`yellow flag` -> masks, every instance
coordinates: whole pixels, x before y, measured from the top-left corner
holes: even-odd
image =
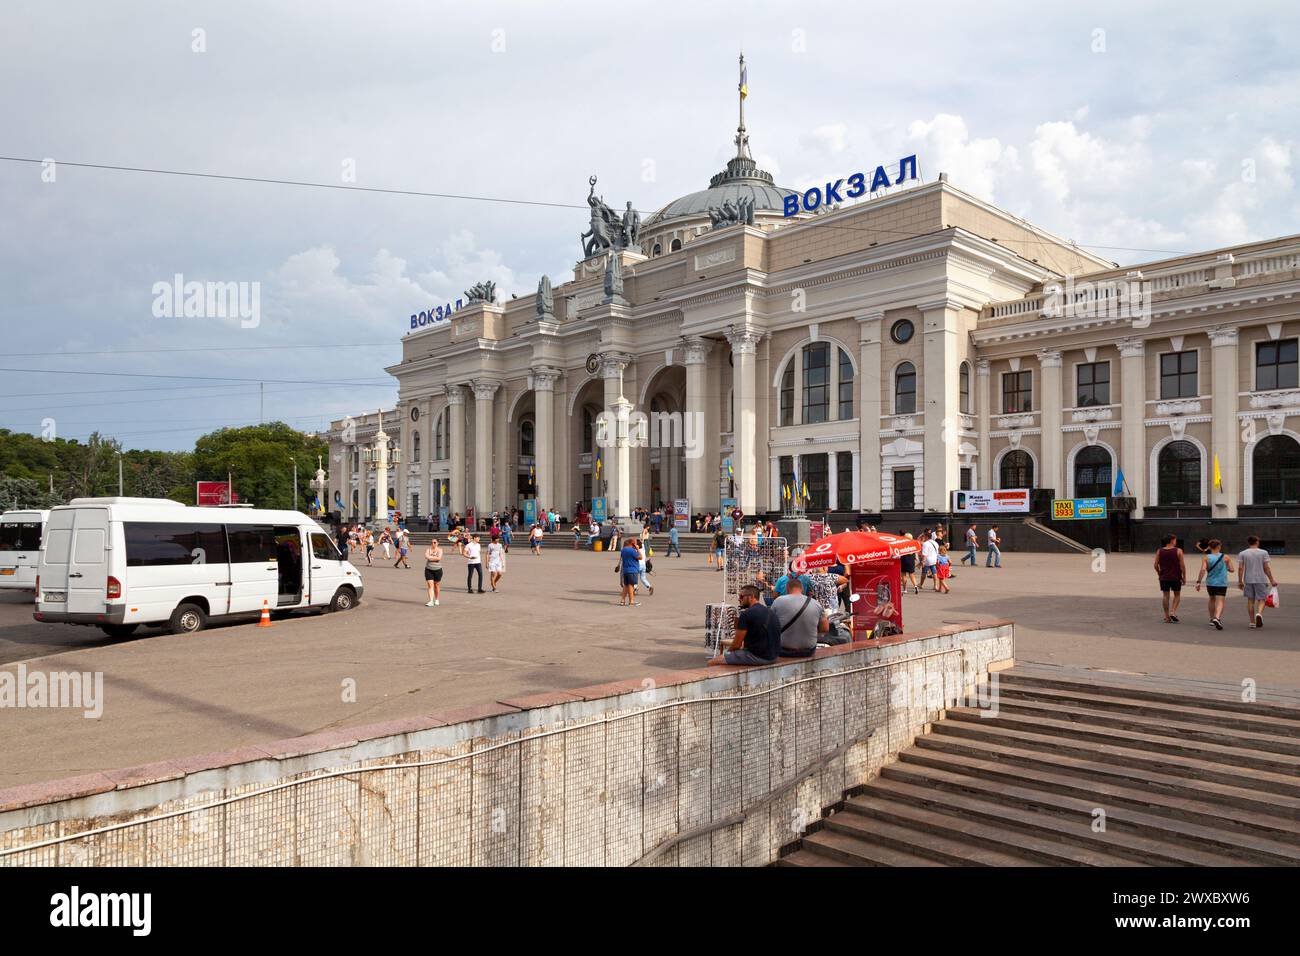
[[[1213,485],[1216,490],[1222,490],[1222,484],[1219,460],[1216,453],[1213,460]]]

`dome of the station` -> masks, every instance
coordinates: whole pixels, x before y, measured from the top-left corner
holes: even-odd
[[[782,213],[784,196],[797,194],[795,190],[775,185],[771,174],[758,168],[754,160],[746,156],[736,156],[729,161],[726,168],[711,179],[709,188],[688,194],[672,201],[656,212],[646,224],[650,226],[673,219],[707,215],[709,208],[722,206],[728,200],[752,199],[756,213]]]

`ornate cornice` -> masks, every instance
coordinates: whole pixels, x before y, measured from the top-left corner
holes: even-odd
[[[725,334],[733,352],[739,355],[752,355],[756,353],[758,343],[761,339],[763,334],[760,330],[746,327],[729,329]]]
[[[447,385],[446,389],[449,405],[460,406],[464,405],[466,397],[465,391],[465,387],[461,385]]]

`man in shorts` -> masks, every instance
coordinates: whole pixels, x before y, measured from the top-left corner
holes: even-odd
[[[1184,553],[1177,545],[1176,535],[1166,535],[1162,540],[1161,548],[1156,552],[1153,566],[1157,574],[1161,592],[1165,623],[1178,623],[1180,619],[1176,616],[1181,596],[1181,588],[1186,580],[1186,573]]]
[[[739,601],[741,611],[736,624],[735,638],[729,650],[708,661],[709,666],[724,665],[760,665],[774,663],[779,653],[780,637],[769,608],[761,601],[759,589],[750,583],[740,588]]]
[[[1251,535],[1247,539],[1247,548],[1238,554],[1238,585],[1242,589],[1246,602],[1251,629],[1264,627],[1262,612],[1272,587],[1277,585],[1272,571],[1268,552],[1260,547],[1259,537]]]

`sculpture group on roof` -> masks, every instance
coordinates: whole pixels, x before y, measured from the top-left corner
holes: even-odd
[[[491,281],[479,282],[463,293],[467,302],[471,303],[480,301],[490,303],[495,302],[495,283]]]
[[[727,199],[719,206],[710,206],[708,210],[712,229],[723,228],[734,224],[754,225],[755,200],[751,197],[742,197],[735,200]]]
[[[626,204],[626,212],[621,216],[593,192],[597,179],[594,175],[589,178],[590,189],[587,201],[591,211],[589,230],[581,234],[580,240],[583,244],[584,259],[609,250],[618,250],[635,247],[639,240],[640,228],[640,217],[630,201]]]

